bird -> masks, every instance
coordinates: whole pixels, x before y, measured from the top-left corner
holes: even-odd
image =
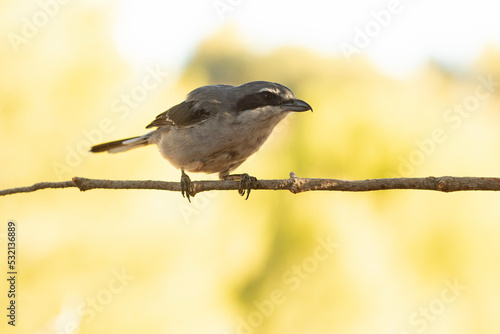
[[[259,150],[277,125],[291,112],[314,111],[307,102],[296,98],[291,90],[282,84],[265,81],[253,81],[236,86],[224,84],[208,85],[197,88],[190,92],[185,100],[161,113],[145,128],[157,128],[143,135],[104,143],[90,147],[90,151],[94,153],[104,152],[117,153],[149,145],[156,144],[162,156],[181,172],[181,192],[190,202],[191,190],[191,179],[185,172],[205,173],[210,174],[217,173],[220,180],[240,180],[238,192],[247,199],[252,188],[258,182],[256,178],[247,174],[229,174],[248,158]]]

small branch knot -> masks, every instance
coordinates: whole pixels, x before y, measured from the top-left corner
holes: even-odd
[[[438,182],[437,187],[437,189],[440,191],[446,192],[446,188],[447,186],[446,182],[442,179]]]
[[[301,178],[297,177],[295,173],[294,172],[290,172],[290,175],[288,189],[294,194],[296,194],[302,191],[302,188],[303,182]]]
[[[85,180],[87,180],[88,179],[78,177],[74,177],[73,176],[72,181],[81,192],[86,191],[92,189],[92,187],[87,187],[86,184]]]

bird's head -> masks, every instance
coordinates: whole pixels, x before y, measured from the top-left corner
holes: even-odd
[[[312,111],[312,107],[304,101],[296,98],[290,89],[280,84],[263,81],[255,81],[231,88],[234,93],[230,95],[233,100],[233,112],[238,114],[253,113],[259,114],[263,116],[277,116],[282,114],[286,114],[290,112],[301,112],[309,110]]]

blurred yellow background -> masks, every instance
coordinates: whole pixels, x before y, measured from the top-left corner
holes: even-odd
[[[438,193],[423,191],[389,191],[366,193],[311,192],[296,195],[283,191],[254,191],[247,202],[234,191],[197,194],[190,205],[179,193],[141,190],[94,190],[83,193],[71,188],[0,197],[1,333],[391,333],[499,333],[500,324],[500,194],[490,192]],[[225,14],[257,10],[251,2],[226,1],[171,3],[165,12],[152,11],[141,21],[125,21],[118,14],[122,4],[115,2],[45,0],[40,2],[0,1],[0,96],[1,190],[44,181],[62,181],[77,177],[132,180],[140,179],[179,180],[180,172],[165,162],[153,146],[116,155],[87,153],[91,144],[143,134],[145,125],[196,87],[216,83],[239,84],[257,79],[282,83],[314,107],[314,113],[293,114],[280,124],[264,147],[237,170],[263,179],[286,178],[292,170],[299,176],[352,179],[425,176],[498,176],[500,167],[500,47],[494,43],[481,45],[480,52],[467,66],[457,67],[432,58],[409,73],[392,76],[361,52],[352,58],[289,42],[273,48],[242,36],[235,20],[221,20]],[[187,23],[156,41],[177,55],[177,42],[184,36],[204,35],[181,62],[141,58],[120,44],[116,29],[125,27],[133,40],[134,25],[140,22],[148,29],[164,29],[161,22],[178,16]],[[18,225],[18,274],[16,327],[7,325],[7,224],[11,219]],[[323,17],[328,2],[315,2],[304,15]],[[209,17],[218,23],[202,33],[196,18]],[[333,43],[334,30],[316,32],[325,44]],[[356,9],[364,14],[387,5],[383,1]],[[280,25],[267,27],[269,35],[279,34],[279,29],[301,29]],[[191,174],[193,180],[217,177]],[[284,6],[295,6],[295,2],[279,2]],[[186,6],[196,13],[187,16]]]

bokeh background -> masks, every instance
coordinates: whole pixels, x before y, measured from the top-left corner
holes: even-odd
[[[198,86],[217,83],[238,84],[254,80],[282,82],[314,107],[314,112],[289,116],[260,151],[237,170],[265,179],[287,177],[292,170],[299,176],[356,179],[402,176],[498,176],[500,168],[500,31],[497,2],[493,1],[290,1],[199,0],[179,1],[4,0],[0,2],[0,189],[24,186],[43,181],[63,181],[77,175],[90,178],[179,180],[180,174],[151,147],[116,155],[86,153],[92,144],[142,134],[145,127],[156,115],[182,100],[187,93]],[[310,192],[296,195],[283,191],[254,191],[247,202],[234,192],[213,192],[196,195],[191,205],[178,193],[137,190],[94,190],[83,193],[71,188],[0,197],[1,333],[374,333],[499,333],[500,324],[500,194],[490,192],[438,193],[406,190],[365,193]],[[18,224],[18,284],[16,328],[7,325],[6,243],[8,220]],[[213,179],[217,176],[192,175],[192,179]]]

